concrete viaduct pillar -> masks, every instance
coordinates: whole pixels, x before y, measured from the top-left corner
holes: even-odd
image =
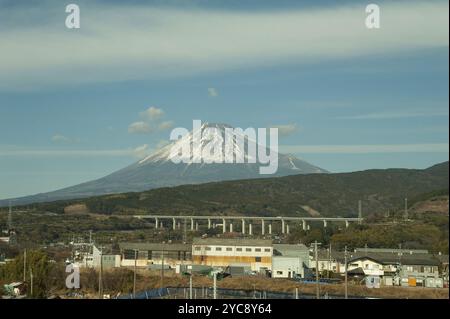
[[[327,220],[323,220],[323,225],[325,229],[327,226]]]
[[[289,224],[286,224],[286,233],[289,234]]]
[[[305,220],[302,220],[302,228],[305,232],[307,229],[307,224]]]
[[[173,230],[176,230],[176,220],[177,219],[173,218]]]
[[[230,222],[230,225],[229,228],[231,234],[233,231],[233,224],[234,223]]]
[[[195,230],[194,229],[194,220],[195,219],[191,218],[191,231]]]
[[[211,219],[208,219],[208,229],[212,228],[211,227]]]
[[[155,229],[158,229],[159,223],[159,221],[157,217],[155,219]]]
[[[349,226],[349,221],[347,220],[345,220],[345,227],[348,228]]]
[[[252,235],[252,225],[253,224],[249,223],[249,235]]]
[[[285,223],[284,219],[280,220],[282,221],[282,228],[281,226],[282,230],[282,234],[286,233],[285,232]]]
[[[245,226],[246,228],[245,223],[245,219],[242,219],[242,234],[245,234]]]
[[[226,231],[226,220],[225,219],[221,220],[224,221],[222,223],[223,229],[223,233],[227,232]]]
[[[272,225],[270,222],[268,226],[268,231],[271,236],[272,233]]]
[[[262,235],[265,235],[265,222],[263,218],[261,221],[261,231]]]

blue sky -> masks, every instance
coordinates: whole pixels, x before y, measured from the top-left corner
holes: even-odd
[[[448,159],[448,3],[443,1],[412,2],[398,1],[381,2],[381,30],[370,30],[364,27],[365,2],[341,1],[338,6],[331,1],[262,1],[158,1],[121,5],[118,1],[78,2],[81,10],[81,30],[69,30],[64,27],[64,6],[58,1],[32,2],[0,1],[0,199],[53,190],[103,176],[132,163],[168,140],[171,126],[191,128],[193,119],[226,123],[241,128],[277,126],[283,129],[280,141],[281,149],[333,172],[395,167],[423,168]],[[133,123],[145,123],[144,129],[131,129]],[[153,111],[144,114],[151,106]]]

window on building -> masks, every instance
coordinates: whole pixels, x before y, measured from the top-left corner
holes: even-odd
[[[226,251],[232,251],[232,247],[228,247],[227,246]]]
[[[218,251],[222,251],[222,247],[216,247],[215,250]]]
[[[255,248],[255,252],[261,252],[261,248]]]
[[[281,271],[277,271],[277,272],[278,275],[282,275],[284,273]]]
[[[201,249],[201,247],[197,246],[193,249],[195,249],[195,251],[200,251]]]
[[[246,248],[246,252],[251,252],[253,250],[250,248]]]
[[[261,262],[261,257],[255,257],[255,262]]]
[[[264,251],[266,252],[270,252],[271,251],[270,248],[265,248]]]
[[[212,250],[211,247],[208,246],[204,249],[207,251],[211,251]]]
[[[124,251],[124,258],[128,260],[131,259],[135,260],[135,254],[134,250],[128,249]]]
[[[236,248],[236,251],[241,252],[242,252],[242,248]]]

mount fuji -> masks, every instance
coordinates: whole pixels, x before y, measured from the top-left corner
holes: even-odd
[[[261,163],[252,163],[252,157],[247,147],[233,143],[232,153],[227,156],[240,157],[245,159],[245,163],[204,163],[209,161],[214,162],[218,158],[208,158],[205,162],[205,154],[193,151],[188,158],[177,164],[172,161],[173,154],[171,150],[175,147],[179,149],[183,147],[191,147],[198,130],[193,130],[179,139],[171,143],[133,164],[102,178],[55,191],[13,199],[14,205],[70,199],[83,198],[100,195],[143,191],[156,188],[176,186],[186,184],[196,184],[219,181],[275,177],[300,174],[327,173],[327,171],[297,158],[295,156],[278,153],[278,169],[274,175],[261,175],[259,171]],[[217,133],[212,135],[199,135],[202,147],[209,143],[216,144],[222,141],[227,133],[226,128],[233,128],[227,124],[203,123],[200,133],[206,128],[214,128]],[[221,156],[225,157],[229,149],[223,148]],[[0,206],[7,205],[8,200],[0,201]],[[198,163],[198,157],[202,157],[203,162]],[[206,156],[218,156],[216,152],[214,155],[206,154]],[[266,155],[270,151],[266,146]],[[256,145],[260,148],[265,146]]]

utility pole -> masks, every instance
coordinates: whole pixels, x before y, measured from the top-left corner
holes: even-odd
[[[358,223],[361,224],[362,222],[362,202],[360,199],[358,202],[358,216],[359,220]]]
[[[332,248],[331,243],[330,241],[329,248],[329,261],[328,274],[328,278],[330,278],[330,273],[332,266]]]
[[[135,300],[136,294],[136,278],[137,262],[137,252],[138,252],[135,248],[134,268],[134,272],[133,283],[133,297]]]
[[[186,243],[187,241],[187,231],[186,218],[184,219],[183,232],[183,243]]]
[[[319,299],[320,299],[320,294],[319,281],[319,277],[318,264],[319,266],[318,259],[318,251],[317,244],[318,246],[317,239],[314,244],[315,244],[315,265],[316,283],[316,298]]]
[[[33,275],[31,267],[30,268],[30,296],[33,297]]]
[[[347,267],[347,246],[345,246],[344,258],[345,270],[345,299],[348,299],[348,284]]]
[[[161,288],[165,287],[164,286],[164,243],[163,241],[162,248],[162,258],[161,275]]]
[[[408,200],[409,199],[405,198],[405,217],[404,215],[405,220],[408,220]]]
[[[102,299],[103,297],[102,277],[103,266],[102,257],[102,249],[100,246],[100,263],[99,280],[99,299]]]
[[[11,201],[9,201],[9,205],[8,220],[8,234],[9,236],[12,230],[12,210]]]
[[[189,282],[189,299],[192,299],[193,295],[193,287],[192,276],[192,272],[190,273]]]
[[[213,299],[217,299],[217,274],[215,271],[213,274]]]
[[[24,258],[23,273],[24,271],[23,276],[23,280],[25,283],[26,279],[26,264],[27,252],[25,248],[24,253]]]

